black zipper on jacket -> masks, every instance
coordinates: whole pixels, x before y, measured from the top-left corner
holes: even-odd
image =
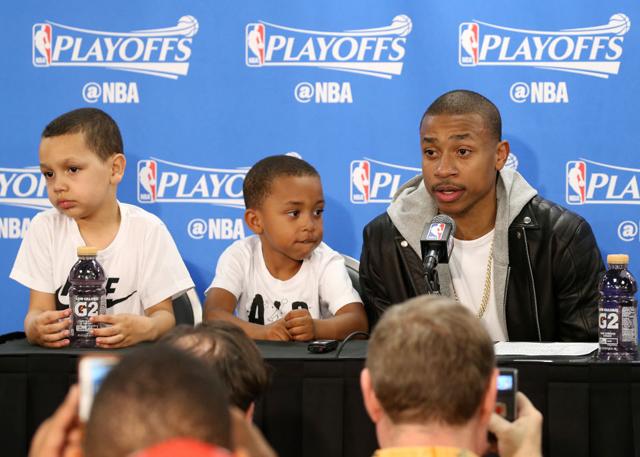
[[[534,308],[537,328],[538,338],[541,343],[542,341],[538,310],[537,298],[534,278],[532,268],[530,257],[528,250],[528,245],[526,233],[526,230],[523,226],[523,232],[525,249],[531,282],[533,293]]]

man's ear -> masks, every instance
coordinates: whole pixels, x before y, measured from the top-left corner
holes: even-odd
[[[111,184],[116,184],[120,183],[123,177],[126,166],[126,159],[124,154],[119,153],[110,157],[111,165],[111,175],[110,180]]]
[[[249,227],[251,231],[258,235],[262,234],[263,230],[262,223],[259,210],[254,209],[250,208],[245,210],[244,218],[246,223]]]
[[[369,416],[374,424],[377,424],[381,419],[383,415],[383,410],[373,389],[369,370],[365,367],[361,372],[360,381],[365,407]]]
[[[506,163],[508,156],[510,152],[510,146],[508,141],[504,140],[499,142],[497,146],[496,153],[496,170],[499,171],[503,168]]]
[[[479,410],[481,424],[488,424],[492,414],[495,411],[497,395],[497,379],[499,372],[498,368],[494,368],[492,373]]]

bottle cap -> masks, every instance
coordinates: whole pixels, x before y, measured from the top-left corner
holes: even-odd
[[[77,255],[80,256],[96,256],[98,251],[99,250],[95,247],[89,246],[82,246],[77,248]]]
[[[629,262],[629,256],[626,254],[609,254],[607,257],[607,263],[610,264],[616,264],[618,265],[623,264],[627,265]]]

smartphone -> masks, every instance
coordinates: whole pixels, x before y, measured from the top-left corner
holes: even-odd
[[[314,353],[325,353],[330,352],[336,349],[338,345],[338,340],[316,340],[310,342],[307,347],[308,351]]]
[[[517,369],[511,368],[500,368],[497,383],[497,392],[496,413],[502,416],[509,421],[514,421],[516,417],[516,408],[517,378]]]
[[[87,422],[89,417],[94,398],[108,372],[119,362],[119,357],[112,355],[87,355],[80,358],[78,372],[80,394],[79,405],[79,417],[82,422]]]

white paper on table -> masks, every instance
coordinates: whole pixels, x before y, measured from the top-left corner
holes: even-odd
[[[494,345],[495,355],[502,356],[508,355],[513,356],[582,356],[587,355],[597,350],[599,346],[597,342],[585,343],[575,343],[553,342],[549,343],[527,342],[499,342]]]

